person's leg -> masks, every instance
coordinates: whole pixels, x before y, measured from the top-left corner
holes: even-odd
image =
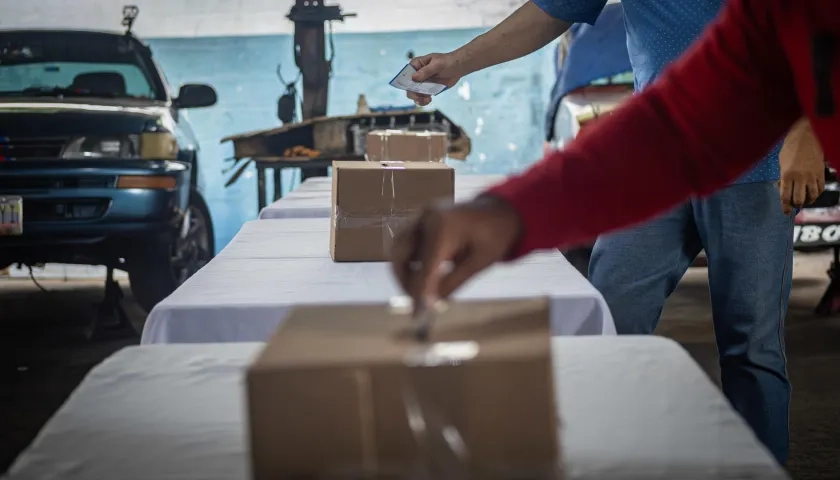
[[[788,412],[791,389],[787,376],[784,348],[784,321],[791,284],[793,217],[782,214],[778,191],[773,183],[764,182],[731,186],[708,198],[693,201],[696,220],[707,255],[714,324],[720,359],[722,387],[726,396],[780,463],[785,464],[788,448]]]
[[[611,311],[619,334],[651,334],[657,325],[664,303],[700,250],[700,242],[693,217],[691,205],[687,203],[650,222],[598,238],[593,249],[589,269],[589,281],[600,291]]]

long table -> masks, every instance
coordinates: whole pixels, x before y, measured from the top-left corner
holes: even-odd
[[[259,219],[300,218],[326,218],[330,216],[331,204],[331,178],[320,177],[308,179],[297,188],[282,198],[260,210]],[[455,178],[455,200],[467,200],[482,192],[486,188],[503,180],[506,176],[500,175],[481,175],[457,174]]]
[[[94,368],[9,470],[9,479],[124,480],[157,479],[246,480],[250,479],[243,383],[243,370],[262,346],[258,344],[141,346],[124,349]],[[568,480],[688,480],[743,479],[781,480],[788,478],[717,389],[680,346],[660,337],[555,337],[553,343],[563,462]]]
[[[291,308],[297,305],[362,303],[385,303],[401,292],[394,280],[388,263],[334,263],[329,256],[329,218],[307,219],[260,220],[248,222],[222,252],[152,310],[147,319],[141,342],[145,344],[264,341],[271,335]],[[497,265],[482,273],[456,293],[455,298],[474,299],[550,297],[553,332],[558,335],[607,335],[616,333],[613,320],[602,296],[566,260],[558,251],[534,254],[514,263]]]

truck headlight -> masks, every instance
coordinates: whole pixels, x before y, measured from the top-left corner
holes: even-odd
[[[104,158],[173,160],[177,158],[177,142],[172,134],[168,132],[148,132],[148,133],[113,136],[89,136],[76,138],[67,144],[62,153],[62,158],[75,159]]]
[[[91,158],[137,158],[139,153],[139,135],[125,135],[123,136],[93,137],[80,137],[73,140],[65,147],[62,153],[62,158],[78,159]]]

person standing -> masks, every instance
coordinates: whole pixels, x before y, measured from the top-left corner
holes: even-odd
[[[788,448],[788,413],[791,387],[787,377],[784,341],[784,322],[791,285],[793,210],[816,199],[824,187],[824,165],[821,157],[792,155],[783,160],[781,178],[778,145],[763,160],[731,185],[707,197],[694,197],[651,221],[597,238],[588,277],[610,306],[619,334],[651,334],[656,328],[664,303],[699,252],[706,250],[715,334],[720,357],[721,377],[724,394],[780,463],[786,463]],[[464,75],[532,53],[564,33],[574,22],[594,23],[607,1],[603,0],[531,0],[491,30],[451,53],[420,56],[411,61],[416,70],[414,81],[432,81],[453,87]],[[666,66],[687,50],[724,6],[725,0],[688,0],[667,3],[660,0],[623,0],[627,43],[638,91],[645,90]],[[429,104],[431,97],[410,92],[408,96],[421,106]],[[585,209],[587,198],[580,198],[578,206]],[[650,178],[656,178],[660,172],[649,172]],[[651,182],[649,189],[662,188]]]

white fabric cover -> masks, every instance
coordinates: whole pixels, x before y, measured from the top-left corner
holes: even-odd
[[[132,346],[117,353],[92,371],[10,469],[9,480],[246,480],[250,478],[243,390],[243,370],[260,348],[259,344]],[[555,337],[554,345],[562,446],[567,480],[673,480],[752,479],[773,480],[787,478],[741,419],[684,350],[676,344],[660,337]]]
[[[265,341],[275,330],[290,308],[296,305],[357,303],[386,303],[391,297],[401,294],[387,262],[363,263],[334,263],[329,256],[329,219],[306,219],[259,220],[246,223],[238,234],[220,254],[151,311],[142,334],[142,343],[188,343]],[[514,263],[495,266],[481,274],[456,293],[456,298],[475,299],[550,297],[554,332],[559,335],[615,334],[615,327],[607,306],[599,292],[569,264],[559,251],[534,254]]]

